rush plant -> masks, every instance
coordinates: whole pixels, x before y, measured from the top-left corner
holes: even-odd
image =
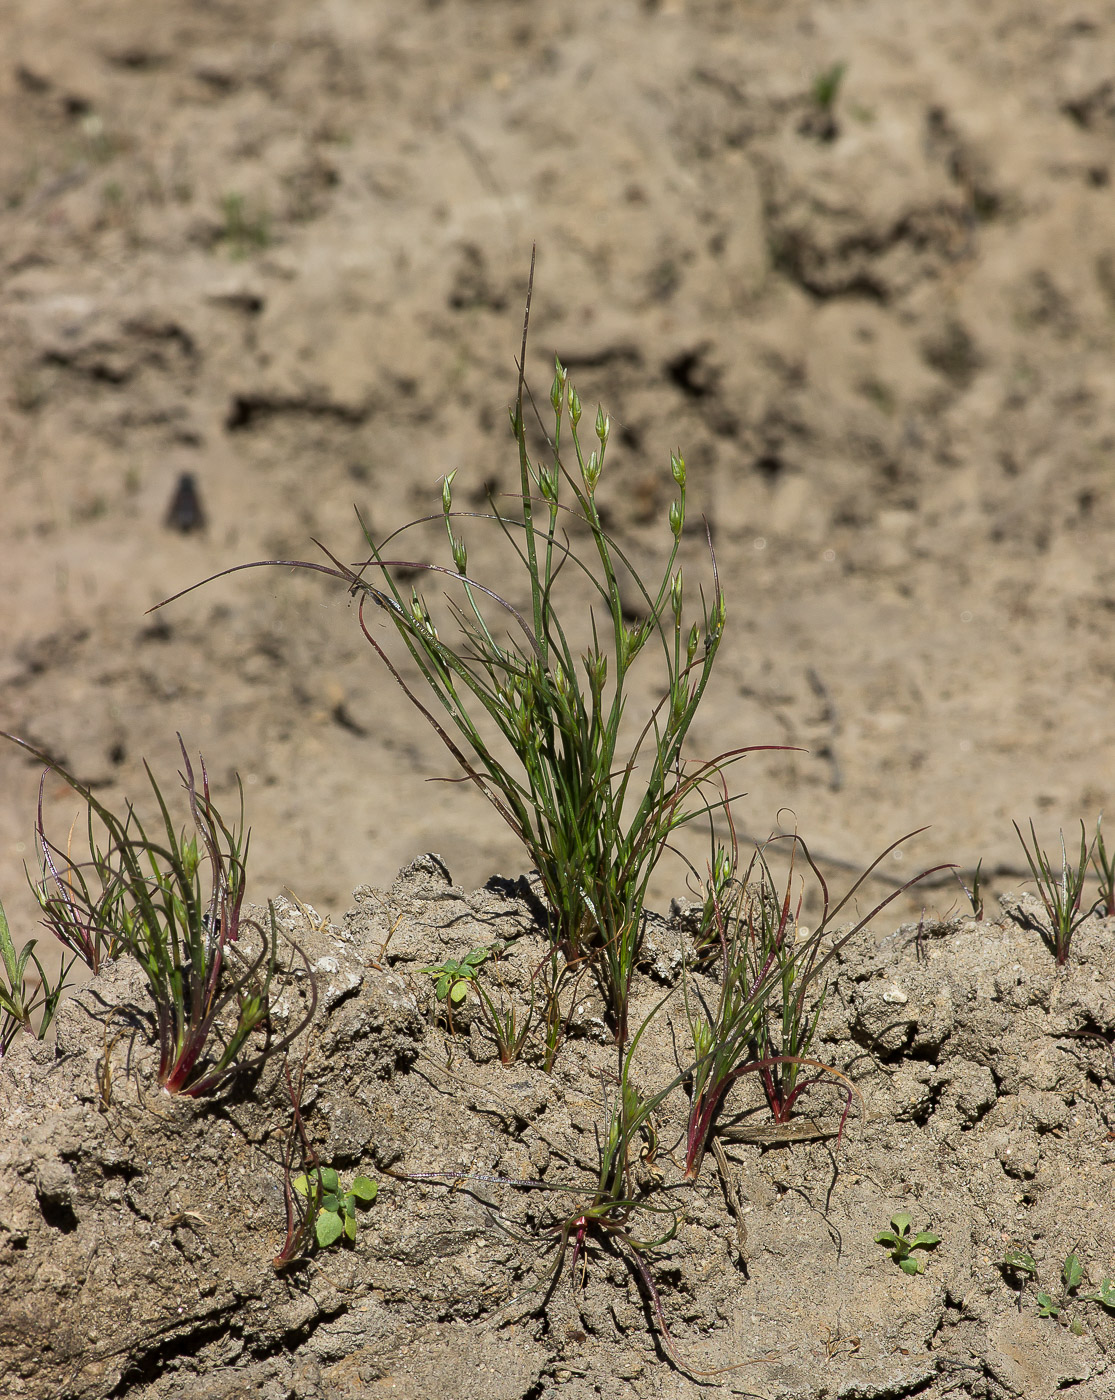
[[[1093,909],[1082,905],[1082,893],[1088,873],[1091,852],[1083,822],[1080,823],[1080,847],[1076,857],[1070,860],[1063,832],[1060,833],[1061,860],[1059,874],[1039,844],[1032,820],[1030,821],[1031,846],[1016,823],[1014,824],[1048,919],[1048,928],[1039,926],[1038,932],[1060,966],[1066,963],[1074,934]]]
[[[506,589],[500,592],[471,576],[450,473],[442,483],[440,517],[450,557],[448,565],[395,556],[393,547],[402,533],[440,518],[427,516],[378,541],[362,520],[370,555],[361,565],[346,565],[325,549],[329,563],[269,560],[237,567],[280,566],[314,569],[341,581],[359,601],[358,615],[363,634],[416,708],[433,727],[463,773],[513,831],[540,875],[550,915],[548,933],[554,955],[545,995],[547,1061],[551,1063],[562,1031],[561,995],[570,982],[566,969],[592,968],[608,1004],[617,1043],[627,1041],[629,987],[644,935],[644,898],[653,871],[679,827],[708,809],[703,787],[744,749],[690,766],[683,755],[686,739],[711,676],[724,632],[725,606],[709,542],[711,587],[691,620],[679,557],[686,516],[687,466],[679,452],[670,457],[675,496],[668,510],[669,545],[656,583],[646,584],[606,528],[596,497],[611,437],[611,419],[599,408],[589,430],[591,449],[582,434],[583,404],[564,367],[558,362],[549,397],[551,420],[542,461],[529,446],[524,371],[530,303],[529,289],[516,398],[509,419],[518,457],[518,487],[508,511],[491,501],[489,513],[463,513],[499,531],[507,552]],[[369,605],[389,619],[423,679],[432,707],[407,682],[367,620]],[[416,588],[402,591],[398,573],[424,573],[448,590],[457,638],[442,637],[431,601]],[[650,654],[658,659],[657,701],[637,720],[629,714],[634,668]],[[579,600],[585,588],[595,601],[587,613]]]
[[[757,849],[741,879],[726,883],[713,867],[709,889],[717,879],[728,892],[713,899],[720,950],[719,993],[715,1006],[705,1000],[694,1006],[695,986],[686,985],[686,1005],[694,1052],[690,1115],[687,1132],[686,1175],[696,1177],[731,1087],[746,1074],[758,1073],[775,1123],[788,1123],[798,1098],[809,1088],[824,1081],[840,1081],[847,1093],[845,1119],[857,1090],[839,1070],[809,1056],[827,988],[823,975],[832,958],[894,899],[919,881],[949,866],[934,867],[912,878],[836,934],[831,927],[878,865],[917,831],[890,844],[835,903],[805,841],[796,833],[776,838]],[[817,927],[804,934],[798,922],[804,896],[796,886],[795,868],[799,858],[816,883],[820,905]],[[784,888],[780,893],[767,861],[767,849],[779,842],[790,842],[790,864]],[[802,1069],[817,1071],[802,1079]]]
[[[36,940],[26,942],[17,955],[2,904],[0,904],[0,1057],[6,1053],[21,1030],[34,1035],[41,1040],[46,1034],[52,1021],[69,972],[77,958],[64,960],[57,979],[53,984],[35,952]],[[33,964],[37,977],[29,976],[27,970],[29,960]]]
[[[290,944],[290,964],[280,970],[280,937],[272,907],[266,924],[241,918],[249,834],[243,829],[243,796],[239,824],[230,827],[213,802],[203,761],[200,786],[180,736],[184,772],[180,774],[194,828],[191,837],[177,830],[155,777],[145,764],[161,820],[161,829],[150,835],[130,801],[122,818],[103,805],[87,787],[46,754],[14,736],[5,735],[42,761],[79,796],[87,808],[87,858],[75,862],[71,842],[65,854],[44,835],[40,805],[39,827],[44,866],[37,892],[47,928],[68,948],[111,948],[135,959],[144,972],[154,1005],[160,1054],[157,1083],[169,1093],[202,1094],[215,1090],[232,1075],[287,1047],[308,1024],[316,1007],[316,988],[308,962],[296,944]],[[272,982],[291,977],[295,960],[302,960],[310,989],[310,1004],[303,1018],[276,1041],[271,1037]],[[265,1036],[261,1047],[249,1054],[249,1039],[258,1030]]]

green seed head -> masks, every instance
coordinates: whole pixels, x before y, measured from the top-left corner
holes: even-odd
[[[684,490],[686,482],[686,466],[684,458],[681,456],[680,452],[671,454],[671,469],[674,480],[680,489]]]
[[[684,521],[684,508],[680,499],[671,503],[669,515],[670,526],[675,539],[680,538],[681,533]]]
[[[582,473],[585,485],[590,494],[594,491],[600,477],[601,465],[598,452],[593,450],[583,468]]]
[[[676,621],[680,621],[683,599],[683,577],[682,570],[678,568],[671,585],[671,601]]]
[[[458,537],[453,537],[452,544],[452,551],[455,567],[458,573],[464,576],[467,572],[467,550],[464,540]]]
[[[575,387],[571,385],[568,388],[568,401],[570,417],[573,426],[576,427],[579,423],[582,413],[582,408],[580,399]]]
[[[605,415],[602,408],[598,406],[598,410],[596,420],[596,433],[601,443],[602,449],[606,444],[610,431],[610,416]]]
[[[456,474],[455,470],[446,475],[443,479],[442,488],[442,501],[444,514],[448,515],[451,509],[452,503],[452,484]]]
[[[689,635],[687,646],[687,664],[692,664],[698,648],[700,639],[700,631],[696,621],[692,626]]]
[[[567,375],[559,359],[555,359],[556,371],[551,390],[550,401],[555,414],[560,414],[564,400]]]

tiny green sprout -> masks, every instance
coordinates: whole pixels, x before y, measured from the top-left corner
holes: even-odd
[[[913,1236],[910,1232],[912,1218],[908,1213],[900,1212],[891,1217],[891,1229],[882,1231],[875,1236],[875,1242],[886,1246],[890,1251],[892,1260],[908,1275],[917,1275],[925,1272],[925,1260],[914,1257],[912,1252],[916,1249],[933,1250],[940,1242],[939,1236],[929,1231],[922,1231]]]
[[[982,883],[982,857],[974,869],[971,888],[966,885],[960,873],[956,871],[956,877],[970,904],[973,918],[978,921],[982,921],[984,917],[984,901]]]
[[[319,1247],[325,1248],[333,1244],[343,1236],[353,1242],[356,1237],[356,1205],[370,1206],[377,1197],[378,1184],[363,1175],[355,1177],[347,1190],[342,1190],[339,1175],[333,1168],[315,1168],[307,1175],[300,1175],[291,1184],[294,1190],[307,1197],[320,1184],[320,1205],[315,1223],[315,1236]]]
[[[1061,1287],[1060,1296],[1055,1299],[1048,1292],[1040,1291],[1036,1295],[1039,1316],[1057,1318],[1061,1315],[1062,1310],[1082,1283],[1084,1276],[1084,1270],[1080,1260],[1075,1252],[1070,1252],[1065,1258],[1061,1273]]]
[[[436,976],[435,997],[440,1001],[445,1001],[450,1008],[459,1007],[467,995],[469,984],[474,981],[478,970],[488,958],[489,949],[481,948],[468,953],[462,960],[447,959],[442,964],[421,968],[420,972]]]
[[[1115,851],[1109,859],[1103,838],[1101,813],[1097,821],[1093,849],[1093,865],[1099,880],[1099,892],[1102,911],[1105,917],[1115,916]]]
[[[1060,875],[1038,842],[1032,819],[1030,833],[1033,850],[1016,823],[1015,827],[1048,918],[1048,928],[1040,927],[1038,932],[1060,966],[1066,963],[1074,933],[1093,910],[1082,905],[1082,895],[1091,853],[1083,821],[1080,824],[1080,846],[1078,855],[1070,860],[1063,832],[1059,834],[1062,857]]]
[[[847,64],[843,62],[836,62],[814,78],[811,95],[816,107],[826,113],[831,112],[837,97],[847,70]]]

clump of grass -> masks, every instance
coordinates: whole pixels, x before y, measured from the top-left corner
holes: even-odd
[[[689,766],[682,755],[686,739],[711,676],[724,632],[725,608],[710,547],[712,590],[690,623],[678,558],[686,511],[687,467],[679,452],[670,457],[676,495],[667,513],[671,541],[658,583],[647,586],[604,526],[596,495],[611,437],[610,419],[597,410],[591,450],[580,436],[584,406],[560,362],[551,387],[547,461],[535,461],[528,446],[524,376],[530,291],[512,426],[520,471],[513,511],[473,515],[501,530],[528,604],[522,611],[501,593],[469,576],[467,548],[453,504],[453,473],[443,480],[441,514],[451,565],[388,557],[388,548],[410,525],[379,541],[363,525],[371,556],[360,566],[347,566],[326,550],[329,564],[271,560],[238,568],[278,565],[315,569],[339,580],[359,599],[359,620],[365,637],[450,751],[459,767],[515,834],[540,875],[550,913],[551,958],[544,993],[548,1065],[562,1036],[561,995],[577,972],[588,965],[601,986],[619,1045],[627,1040],[630,979],[643,942],[645,894],[653,871],[678,828],[709,809],[702,791],[743,749]],[[453,642],[442,638],[427,600],[415,589],[404,595],[393,571],[425,572],[454,590],[450,606],[462,636]],[[369,603],[380,609],[395,628],[436,702],[432,709],[408,684],[365,619]],[[627,714],[634,666],[649,651],[658,654],[661,698],[639,722]],[[558,584],[563,573],[585,581],[597,600],[579,642]],[[623,600],[635,601],[637,621]],[[487,738],[493,724],[500,742]]]
[[[1030,820],[1030,845],[1015,821],[1014,826],[1023,848],[1048,920],[1048,928],[1039,926],[1039,933],[1060,966],[1066,963],[1074,934],[1093,909],[1082,906],[1082,894],[1089,867],[1090,851],[1083,820],[1080,824],[1080,847],[1076,858],[1070,861],[1063,831],[1060,835],[1061,856],[1060,873],[1056,873],[1053,864],[1039,844],[1032,820]]]
[[[70,970],[76,957],[63,962],[57,981],[53,984],[35,952],[36,940],[31,939],[16,953],[4,909],[0,903],[0,1003],[0,1057],[6,1054],[15,1038],[21,1030],[41,1040],[46,1034],[53,1019]],[[28,976],[27,969],[29,960],[34,966],[38,979]]]
[[[742,878],[729,883],[727,897],[716,896],[714,905],[720,952],[720,988],[715,1008],[703,1001],[695,1010],[686,985],[687,1012],[694,1048],[691,1106],[687,1131],[686,1176],[696,1177],[730,1088],[747,1073],[758,1073],[774,1122],[787,1123],[800,1096],[819,1082],[842,1082],[847,1095],[841,1129],[857,1090],[840,1071],[809,1056],[827,990],[822,974],[835,955],[897,897],[919,881],[948,866],[935,867],[910,879],[846,928],[833,935],[832,925],[880,863],[916,831],[889,845],[835,904],[805,841],[796,833],[772,841],[790,841],[791,860],[784,890],[779,893],[762,847],[757,850]],[[799,939],[800,890],[795,896],[795,862],[799,854],[817,884],[822,906],[816,928]],[[803,1068],[818,1071],[802,1079]]]
[[[243,829],[243,793],[239,825],[229,826],[213,802],[203,761],[200,788],[180,735],[184,772],[180,774],[196,833],[189,837],[176,829],[156,778],[145,764],[163,829],[151,836],[130,802],[122,819],[102,804],[89,788],[39,750],[12,735],[4,735],[40,759],[82,799],[87,808],[88,858],[77,863],[44,836],[40,795],[39,831],[44,863],[43,882],[36,888],[46,925],[64,946],[103,959],[106,951],[134,957],[143,970],[154,1005],[160,1053],[158,1082],[168,1093],[203,1094],[214,1090],[232,1075],[287,1047],[312,1019],[317,991],[305,955],[291,943],[291,964],[279,973],[280,937],[271,907],[266,925],[241,918],[249,835]],[[296,957],[302,959],[312,993],[305,1018],[278,1040],[271,1039],[271,982],[291,976]],[[249,1038],[259,1029],[265,1041],[254,1055],[248,1053]]]

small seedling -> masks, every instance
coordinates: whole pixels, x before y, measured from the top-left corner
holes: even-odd
[[[0,1056],[6,1054],[20,1028],[43,1040],[52,1021],[69,972],[76,958],[63,963],[57,982],[53,985],[34,951],[36,940],[30,940],[16,953],[2,904],[0,904],[0,1035]],[[27,976],[27,965],[31,960],[38,974],[37,980]],[[32,1018],[40,1011],[37,1029]]]
[[[221,209],[224,225],[222,239],[234,259],[242,259],[252,252],[265,249],[271,243],[270,222],[267,213],[261,210],[249,214],[243,194],[229,192],[221,199]]]
[[[1066,1256],[1061,1273],[1061,1288],[1059,1296],[1055,1299],[1046,1291],[1040,1291],[1035,1295],[1040,1317],[1049,1317],[1058,1318],[1082,1282],[1084,1273],[1081,1263],[1075,1252],[1071,1252]]]
[[[474,982],[478,971],[488,958],[489,950],[481,947],[467,954],[461,959],[447,959],[441,964],[419,968],[419,972],[436,976],[435,996],[438,1001],[445,1001],[451,1017],[452,1008],[461,1006],[467,996],[470,984]]]
[[[1018,1308],[1021,1312],[1024,1291],[1027,1280],[1037,1278],[1037,1266],[1030,1252],[1018,1249],[1011,1249],[1004,1256],[998,1265],[1008,1286],[1018,1289]]]
[[[1037,1267],[1032,1255],[1025,1251],[1014,1249],[1007,1252],[999,1265],[1000,1269],[1022,1279],[1037,1277]]]
[[[314,1223],[315,1235],[319,1247],[326,1248],[345,1236],[349,1241],[355,1241],[357,1229],[357,1204],[366,1207],[373,1203],[378,1192],[378,1185],[367,1177],[361,1175],[354,1178],[347,1189],[342,1190],[339,1175],[334,1169],[317,1167],[307,1175],[300,1175],[291,1183],[294,1190],[308,1198],[312,1195],[316,1199],[320,1191],[320,1203]]]
[[[836,62],[815,76],[810,91],[812,107],[799,128],[802,133],[825,143],[833,142],[840,133],[835,114],[835,105],[845,77],[847,66],[844,62]]]
[[[939,1236],[929,1230],[911,1234],[912,1217],[908,1213],[900,1212],[891,1217],[891,1229],[882,1231],[875,1236],[875,1242],[888,1248],[892,1259],[905,1274],[916,1275],[925,1273],[926,1261],[922,1258],[914,1256],[913,1250],[931,1250],[941,1242]]]
[[[977,921],[982,921],[984,917],[984,901],[981,876],[982,866],[982,857],[974,869],[971,888],[966,885],[960,873],[956,871],[956,877],[970,904],[973,918]]]
[[[1072,939],[1076,931],[1093,910],[1087,907],[1082,908],[1081,897],[1089,866],[1090,852],[1083,822],[1080,823],[1080,849],[1075,861],[1070,863],[1063,832],[1059,834],[1062,857],[1060,876],[1056,875],[1047,855],[1039,846],[1032,819],[1030,825],[1032,850],[1017,823],[1013,824],[1021,842],[1049,921],[1049,929],[1038,927],[1042,938],[1061,966],[1067,961]]]
[[[1092,862],[1099,881],[1099,894],[1104,917],[1115,917],[1115,853],[1109,858],[1103,838],[1101,814],[1097,821],[1096,833],[1093,845]]]
[[[734,1083],[744,1075],[757,1072],[776,1124],[787,1124],[800,1095],[821,1082],[839,1082],[846,1092],[845,1117],[858,1090],[839,1070],[809,1056],[826,990],[822,972],[848,942],[895,898],[928,875],[949,867],[935,867],[912,878],[835,936],[830,927],[878,865],[916,831],[889,846],[835,903],[805,841],[796,833],[772,839],[790,841],[790,870],[783,891],[776,886],[763,848],[758,848],[741,880],[729,880],[717,874],[714,860],[708,888],[721,955],[720,993],[716,1006],[695,1005],[686,982],[686,1011],[693,1042],[694,1062],[686,1156],[686,1176],[696,1177],[725,1100]],[[801,893],[795,891],[795,863],[800,859],[818,886],[822,907],[816,928],[798,942]],[[716,880],[727,894],[716,893]],[[802,1068],[817,1071],[802,1077]]]
[[[847,64],[841,61],[833,64],[814,78],[811,94],[815,106],[825,112],[831,113],[847,71]]]

